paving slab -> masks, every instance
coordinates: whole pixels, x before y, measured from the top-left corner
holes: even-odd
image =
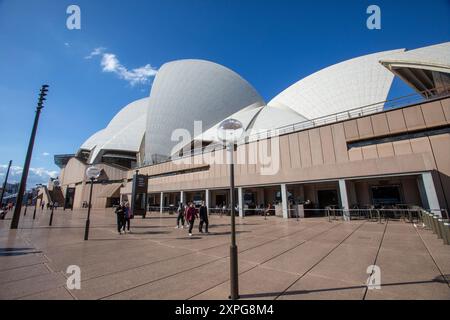
[[[18,230],[9,230],[10,220],[0,220],[0,299],[227,299],[229,292],[229,271],[230,217],[210,216],[210,235],[200,234],[196,228],[192,237],[187,236],[187,230],[174,228],[176,220],[175,215],[152,213],[145,219],[138,217],[132,220],[132,233],[123,235],[117,233],[113,209],[92,210],[90,240],[83,241],[86,210],[55,211],[53,227],[48,227],[49,211],[38,211],[36,220],[32,221],[32,215],[22,216]],[[284,220],[280,218],[251,216],[237,219],[240,292],[244,299],[450,299],[450,287],[445,279],[450,273],[450,246],[446,246],[430,231],[403,221],[386,221],[382,223],[359,220],[349,222],[337,221],[328,222],[326,218],[297,219]],[[67,290],[65,269],[70,265],[78,265],[81,269],[81,290]],[[367,267],[374,263],[381,268],[381,290],[366,290]]]

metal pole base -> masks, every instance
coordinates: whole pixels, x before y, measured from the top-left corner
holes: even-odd
[[[49,226],[52,226],[53,217],[54,211],[54,209],[52,208],[50,217]]]
[[[89,235],[89,231],[90,221],[89,219],[87,220],[86,221],[85,231],[84,240],[88,240]]]
[[[237,246],[230,246],[230,297],[228,297],[232,300],[236,300],[239,299],[238,275],[238,253]]]

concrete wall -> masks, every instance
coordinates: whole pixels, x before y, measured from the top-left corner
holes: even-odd
[[[81,208],[84,201],[88,201],[89,196],[90,184],[86,177],[85,172],[88,166],[77,158],[71,158],[60,176],[60,183],[64,193],[67,187],[75,187],[74,208]],[[104,164],[97,164],[96,167],[102,169],[103,173],[100,179],[105,180],[123,180],[127,175],[127,171],[119,168]],[[92,203],[93,208],[104,208],[107,203],[107,198],[103,196],[103,195],[110,185],[108,184],[94,184],[93,188]]]

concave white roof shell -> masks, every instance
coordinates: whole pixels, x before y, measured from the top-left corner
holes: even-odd
[[[250,135],[256,133],[267,130],[271,130],[301,122],[306,121],[307,119],[290,108],[282,106],[276,107],[268,105],[269,106],[264,107],[261,111],[256,117],[250,129],[251,131]]]
[[[278,107],[289,107],[299,114],[308,119],[312,119],[336,113],[386,100],[394,75],[381,65],[379,61],[383,58],[394,53],[402,52],[404,49],[380,52],[359,57],[352,59],[330,66],[302,79],[279,94],[268,103],[269,106]]]
[[[257,104],[258,105],[253,105],[245,108],[231,115],[217,123],[209,129],[200,134],[195,137],[194,141],[202,141],[200,140],[206,141],[217,142],[219,141],[218,136],[218,128],[221,122],[227,119],[232,118],[238,120],[242,123],[244,129],[246,130],[249,128],[256,116],[264,107]]]
[[[139,151],[146,128],[147,113],[149,98],[144,98],[133,102],[124,107],[109,123],[107,127],[97,132],[84,142],[80,149],[91,150],[91,155],[89,161],[91,163],[97,162],[102,150],[114,150],[135,152]]]
[[[201,60],[180,60],[164,64],[160,69],[154,80],[151,90],[149,108],[147,116],[147,126],[145,138],[145,158],[147,163],[153,163],[156,157],[167,157],[171,155],[174,147],[180,143],[178,140],[172,141],[171,137],[175,129],[186,129],[193,138],[195,120],[202,121],[202,132],[208,129],[213,125],[245,107],[252,105],[256,107],[265,104],[258,92],[246,81],[236,73],[225,67],[212,62]],[[173,139],[179,139],[176,135]]]
[[[406,51],[393,54],[383,58],[380,62],[389,67],[405,67],[425,69],[450,73],[450,42],[443,43]]]
[[[248,137],[254,135],[271,130],[277,129],[284,126],[287,126],[308,120],[306,119],[291,109],[286,107],[259,106],[258,108],[246,108],[237,112],[225,119],[232,118],[238,120],[243,124],[244,133],[240,140],[242,141]],[[220,124],[223,120],[222,120],[203,133],[195,137],[194,141],[204,141],[219,142],[217,131]]]

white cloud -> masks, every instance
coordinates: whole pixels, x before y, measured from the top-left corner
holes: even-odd
[[[42,155],[44,156],[48,156],[51,154],[47,152],[43,152]]]
[[[58,176],[58,171],[50,170],[41,167],[37,168],[30,167],[27,182],[27,189],[34,187],[37,183],[47,184],[49,177],[54,178]],[[8,183],[15,183],[20,182],[21,176],[24,169],[20,166],[11,166],[11,167],[8,179]],[[7,165],[0,164],[0,175],[6,175]]]
[[[70,44],[67,42],[66,42],[63,44],[67,47],[70,47]]]
[[[97,47],[99,48],[95,48],[89,55],[84,58],[87,59],[91,59],[95,56],[101,55],[104,51],[107,48],[101,47]]]
[[[95,56],[102,55],[101,61],[102,71],[116,74],[120,78],[125,80],[133,86],[137,84],[144,84],[148,82],[150,78],[155,76],[157,73],[157,69],[148,64],[141,67],[136,68],[129,70],[121,64],[116,55],[112,53],[104,52],[104,48],[96,48],[85,59],[90,59]]]

